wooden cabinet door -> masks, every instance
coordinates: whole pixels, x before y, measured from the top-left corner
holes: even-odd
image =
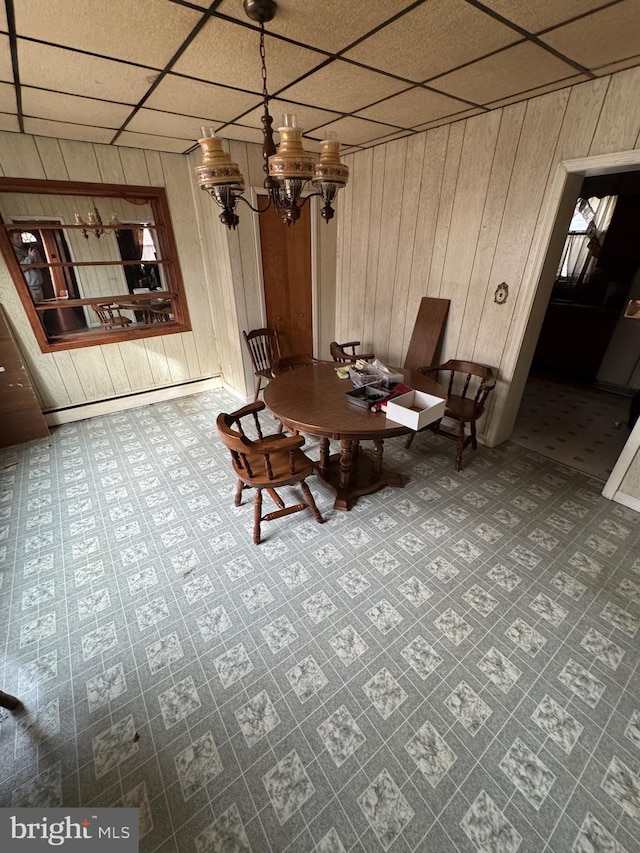
[[[265,304],[268,326],[276,326],[283,355],[313,354],[313,338],[310,203],[306,203],[297,224],[288,227],[272,208],[259,216]],[[266,196],[259,196],[259,205],[263,210],[267,203]]]
[[[16,342],[8,324],[3,310],[0,305],[0,447],[5,447],[49,435],[49,431]]]

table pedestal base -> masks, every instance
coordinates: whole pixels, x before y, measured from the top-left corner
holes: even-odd
[[[378,446],[371,456],[356,445],[356,452],[352,453],[352,446],[356,442],[342,441],[341,453],[329,456],[321,451],[321,458],[316,467],[316,475],[321,482],[336,494],[334,505],[335,510],[347,511],[351,509],[358,497],[374,493],[386,486],[403,487],[405,482],[401,474],[385,468],[382,464],[382,441],[374,443]]]

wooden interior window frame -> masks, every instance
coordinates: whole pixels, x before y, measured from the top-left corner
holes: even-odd
[[[52,308],[68,308],[107,302],[114,297],[106,293],[104,298],[80,299],[63,298],[48,300],[37,307],[33,301],[8,234],[24,225],[24,230],[36,230],[39,226],[18,221],[5,223],[0,215],[0,249],[36,338],[42,352],[54,352],[191,331],[184,286],[165,188],[157,187],[15,178],[0,178],[0,192],[84,196],[91,199],[117,198],[138,203],[142,200],[150,204],[153,214],[155,233],[167,290],[154,291],[170,300],[173,320],[108,329],[97,327],[95,329],[61,332],[51,339],[39,315]],[[71,268],[89,266],[126,266],[128,262],[83,262],[57,264]],[[149,299],[149,295],[123,293],[118,296],[126,298],[127,303],[142,302]],[[83,228],[82,224],[53,224],[49,226],[65,230]],[[116,226],[105,224],[104,229],[139,227],[125,224]],[[51,270],[57,265],[44,262],[45,267]]]

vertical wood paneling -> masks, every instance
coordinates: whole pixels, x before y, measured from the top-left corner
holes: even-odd
[[[60,148],[59,140],[47,137],[36,137],[35,142],[45,173],[47,180],[69,180],[66,164]]]
[[[39,152],[35,143],[35,137],[0,132],[2,143],[0,158],[2,165],[2,172],[5,177],[21,177],[35,179],[42,179],[48,177],[44,172]]]
[[[69,177],[70,181],[81,181],[100,182],[101,178],[94,146],[86,143],[70,140],[60,140],[60,145]]]
[[[234,290],[230,244],[232,239],[219,221],[219,209],[208,194],[204,192],[193,182],[191,183],[196,213],[196,223],[201,235],[201,242],[205,259],[205,277],[209,307],[215,331],[219,364],[226,382],[240,390],[244,390],[246,383],[240,343],[240,335]],[[201,159],[196,151],[189,158],[189,172]],[[242,290],[242,278],[238,279],[238,288]]]
[[[123,345],[115,344],[109,346],[101,347],[104,358],[105,364],[115,391],[116,395],[124,395],[131,392],[135,386],[130,380],[123,355],[126,350],[123,349]],[[130,369],[137,370],[136,365],[142,363],[139,357],[130,360]]]
[[[375,291],[375,304],[374,321],[377,332],[379,354],[382,359],[389,360],[388,346],[394,319],[394,289],[396,266],[399,248],[400,216],[394,215],[392,218],[385,217],[378,248],[379,257]],[[388,144],[383,181],[384,210],[400,211],[402,207],[405,167],[407,156],[407,140],[405,138]]]
[[[385,348],[387,361],[391,365],[402,364],[404,328],[406,323],[406,313],[401,307],[407,305],[416,230],[418,226],[418,210],[422,190],[421,183],[424,153],[424,136],[415,136],[406,140],[407,146],[398,241],[398,253],[396,263],[393,288],[393,308],[391,312],[391,323],[389,339]]]
[[[341,216],[338,223],[339,235],[337,247],[336,264],[339,277],[350,281],[352,256],[356,251],[362,259],[362,253],[357,248],[361,246],[353,227],[351,212],[353,208],[353,195],[356,185],[353,171],[363,167],[363,161],[360,157],[360,166],[356,166],[356,161],[347,157],[345,161],[350,169],[350,182],[342,191],[341,206]],[[364,316],[361,316],[357,327],[351,328],[351,318],[348,313],[350,292],[346,289],[341,289],[336,295],[336,328],[331,340],[345,341],[358,339],[362,341],[364,332]],[[369,208],[368,199],[362,198],[358,207],[365,222],[369,223]],[[363,192],[366,196],[367,181],[366,176],[366,164],[364,164],[364,172],[362,176]],[[367,290],[361,281],[361,290],[364,301]],[[363,267],[366,276],[366,248]],[[363,228],[363,238],[368,234]],[[366,153],[371,157],[371,151]]]
[[[116,392],[114,384],[111,378],[103,352],[103,347],[90,347],[78,350],[69,350],[70,361],[81,384],[86,400],[99,400],[115,396]]]
[[[100,175],[100,180],[104,183],[122,184],[127,183],[120,156],[120,148],[102,145],[95,148],[97,162]]]
[[[506,202],[505,211],[492,268],[490,286],[505,280],[511,289],[511,297],[503,306],[497,306],[492,300],[486,299],[480,319],[476,350],[485,354],[485,363],[495,366],[501,364],[505,344],[518,302],[518,290],[542,201],[543,194],[552,163],[552,158],[569,95],[568,90],[561,90],[527,102],[527,108]]]
[[[449,126],[449,131],[438,210],[438,216],[432,255],[427,295],[437,297],[442,296],[441,289],[442,277],[448,244],[450,224],[456,190],[460,159],[466,122],[459,122]]]
[[[185,341],[190,367],[191,378],[212,374],[216,371],[219,360],[216,349],[211,314],[209,310],[202,310],[203,306],[208,306],[203,257],[199,232],[194,226],[193,219],[186,219],[172,216],[174,230],[183,278],[190,283],[187,297],[191,322],[194,333],[189,342]],[[186,158],[177,159],[171,155],[162,154],[160,159],[167,192],[177,210],[187,210],[193,202],[192,189],[192,176],[189,172]],[[210,346],[202,348],[203,365],[198,364],[198,356],[193,344],[193,337],[203,341],[208,338]]]
[[[589,153],[593,155],[633,149],[640,130],[640,67],[636,67],[612,76]]]
[[[375,324],[376,302],[376,294],[378,283],[379,249],[384,220],[386,226],[387,206],[383,202],[381,193],[388,145],[381,145],[373,148],[372,175],[376,179],[374,183],[372,178],[372,192],[368,203],[369,209],[369,232],[366,238],[367,242],[367,248],[365,306],[363,320],[361,341],[366,342],[375,342],[377,337],[377,328]],[[354,223],[360,219],[360,212],[353,203],[354,198],[353,190],[351,194],[352,203],[351,218]],[[340,336],[344,340],[349,340],[344,336],[349,334],[348,325],[343,322]],[[356,318],[348,317],[348,323],[355,322]]]
[[[136,389],[154,386],[154,378],[149,364],[148,353],[145,344],[147,340],[163,340],[159,338],[125,342],[107,347],[103,347],[107,364],[114,360],[119,359],[118,366],[122,371],[123,377],[114,382],[118,394],[124,394]]]
[[[594,135],[601,115],[605,98],[611,82],[611,77],[605,77],[577,85],[570,90],[570,94],[553,160],[557,163],[567,159],[582,156],[592,148]]]
[[[493,111],[467,124],[462,147],[457,179],[459,186],[465,188],[465,193],[457,192],[453,205],[447,246],[440,289],[440,296],[451,300],[445,333],[444,350],[457,353],[459,358],[469,358],[472,352],[475,336],[468,335],[460,339],[464,318],[472,313],[474,305],[467,308],[470,279],[476,254],[488,186],[501,118],[501,111]],[[474,332],[474,327],[469,323],[468,331]]]
[[[129,148],[121,146],[119,150],[126,183],[130,184],[147,185],[151,184],[148,171],[146,158],[144,150],[139,149]]]
[[[150,186],[164,186],[164,170],[161,152],[153,151],[144,151],[145,157],[146,168],[149,179]],[[193,180],[192,174],[189,170],[189,181]],[[189,164],[184,164],[185,168]]]
[[[164,344],[165,337],[158,337],[145,339],[144,343],[151,379],[150,385],[159,387],[171,384],[172,380]]]
[[[478,316],[482,316],[483,306],[494,304],[495,283],[491,284],[490,275],[497,243],[502,223],[507,196],[526,108],[524,103],[506,107],[502,112],[500,124],[489,181],[479,237],[466,299],[465,312],[459,340],[461,356],[476,360],[478,329]]]
[[[416,232],[411,260],[410,281],[402,342],[402,363],[411,338],[421,299],[428,295],[429,279],[438,214],[449,131],[447,126],[427,131],[424,135],[425,146],[421,182],[421,190],[417,215]]]

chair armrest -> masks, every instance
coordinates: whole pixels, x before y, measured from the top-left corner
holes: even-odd
[[[246,416],[262,411],[266,408],[265,403],[261,401],[257,401],[247,405],[241,409],[234,412],[235,420],[239,420]]]
[[[424,375],[431,373],[437,372],[443,369],[443,365],[439,365],[435,366],[426,366],[418,367],[416,371],[417,372]]]
[[[261,440],[247,442],[253,450],[260,453],[282,453],[297,449],[303,446],[305,442],[304,436],[300,435],[281,437],[281,434],[273,436],[269,436]]]

